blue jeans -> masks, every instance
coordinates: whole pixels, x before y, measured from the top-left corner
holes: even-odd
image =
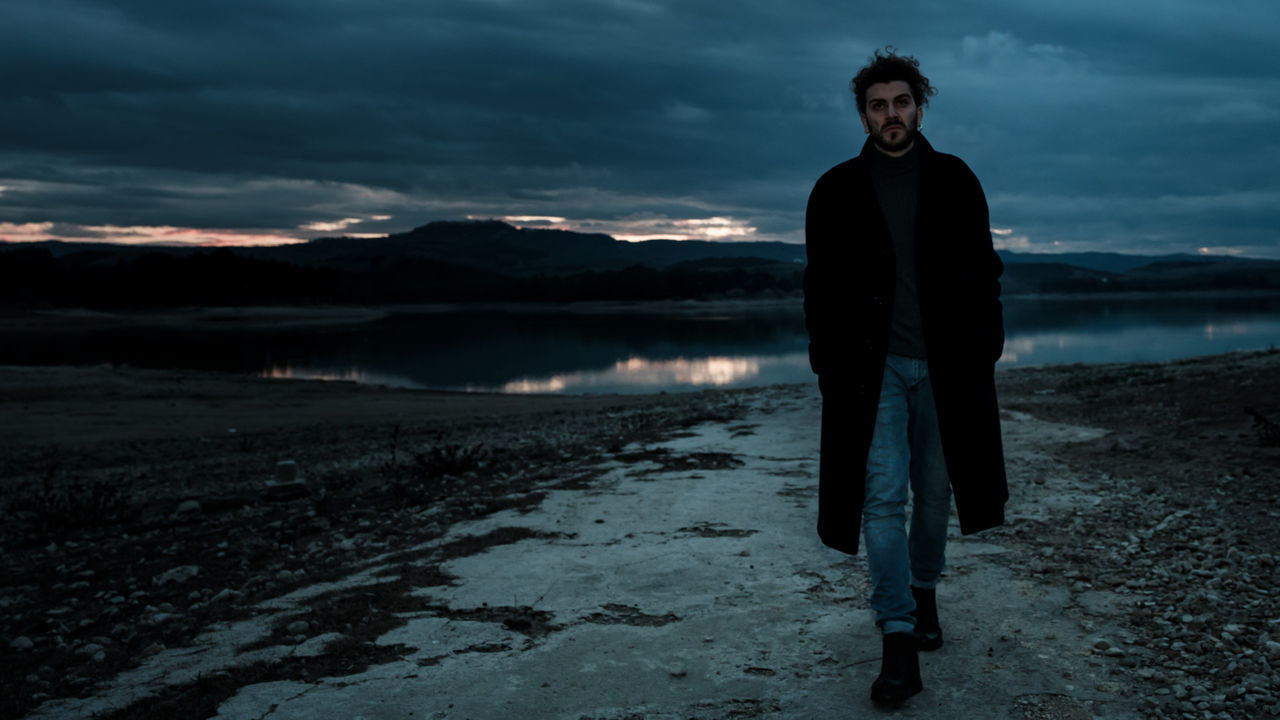
[[[882,632],[911,632],[915,622],[910,613],[916,608],[909,586],[926,589],[935,587],[945,564],[945,548],[950,507],[950,486],[943,454],[934,400],[926,360],[888,354],[874,432],[867,462],[863,528],[868,564],[873,586],[870,603]],[[909,536],[905,525],[909,486],[913,501]]]

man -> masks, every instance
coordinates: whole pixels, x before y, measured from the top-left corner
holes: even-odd
[[[924,105],[935,92],[912,57],[899,55],[877,51],[851,83],[864,131],[869,137],[858,156],[831,169],[818,180],[809,198],[806,219],[805,313],[811,365],[823,394],[818,532],[824,544],[855,555],[862,529],[873,587],[870,603],[883,636],[881,671],[870,692],[876,702],[900,702],[922,690],[916,650],[936,650],[943,642],[934,593],[942,569],[952,493],[963,534],[1002,525],[1007,489],[994,384],[994,366],[1002,352],[1004,339],[999,279],[1003,267],[992,246],[986,200],[977,178],[958,157],[936,152],[920,132]],[[908,487],[913,497],[909,533],[906,521]]]

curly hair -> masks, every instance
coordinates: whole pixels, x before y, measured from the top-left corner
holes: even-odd
[[[919,71],[919,62],[914,57],[897,55],[894,47],[886,46],[884,55],[877,48],[869,63],[860,70],[850,83],[859,113],[865,114],[866,106],[866,92],[872,85],[900,80],[906,82],[910,88],[916,105],[922,107],[927,105],[929,96],[936,95],[937,91]]]

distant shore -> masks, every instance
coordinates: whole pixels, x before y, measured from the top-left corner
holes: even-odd
[[[474,310],[517,312],[566,311],[570,312],[681,311],[787,308],[803,303],[803,295],[798,293],[775,298],[753,298],[628,300],[587,300],[567,302],[505,301],[350,304],[321,303],[313,304],[274,304],[210,306],[181,306],[158,308],[106,308],[0,305],[0,320],[33,315],[76,317],[147,315],[163,316],[169,314],[219,316],[277,315],[286,316],[309,314],[331,315],[336,317],[387,314],[432,313]],[[1216,298],[1280,296],[1280,289],[1230,288],[1211,289],[1054,292],[1022,292],[1001,294],[1004,300],[1044,299],[1081,300],[1152,299],[1186,297]]]

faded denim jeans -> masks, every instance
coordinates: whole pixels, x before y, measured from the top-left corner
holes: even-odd
[[[945,564],[945,548],[950,507],[950,486],[944,460],[934,400],[926,360],[893,355],[887,356],[874,433],[867,461],[863,527],[868,564],[873,587],[870,602],[877,624],[884,633],[912,631],[915,621],[910,614],[916,607],[909,586],[926,589],[935,587]],[[912,516],[908,535],[906,516],[909,486],[912,497]]]

